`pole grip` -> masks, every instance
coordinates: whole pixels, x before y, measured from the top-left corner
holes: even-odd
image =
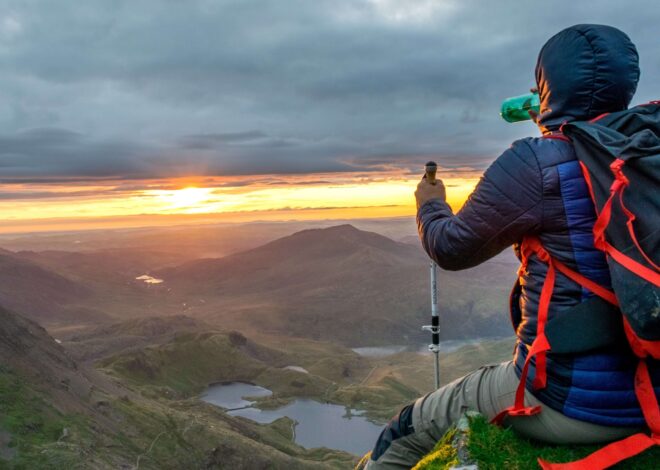
[[[431,325],[433,329],[432,338],[432,344],[435,345],[439,345],[439,333],[438,329],[439,325],[439,316],[432,316],[432,320]]]
[[[430,161],[426,163],[425,168],[425,175],[427,180],[430,184],[435,185],[437,180],[436,177],[437,169],[437,165],[434,161]]]

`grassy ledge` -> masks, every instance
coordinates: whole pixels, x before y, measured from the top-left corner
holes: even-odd
[[[537,458],[541,458],[553,462],[568,462],[585,457],[602,446],[552,446],[534,442],[516,435],[511,429],[500,428],[487,422],[485,418],[480,416],[470,419],[470,428],[468,432],[468,448],[471,459],[477,464],[480,470],[513,469],[527,470],[538,469]],[[414,470],[445,470],[459,464],[457,452],[452,443],[457,429],[452,428],[428,455],[423,458],[414,468]],[[660,448],[656,447],[636,457],[611,468],[618,469],[625,469],[646,470],[657,469],[660,461]]]

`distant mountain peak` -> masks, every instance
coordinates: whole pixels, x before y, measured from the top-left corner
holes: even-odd
[[[275,243],[280,240],[284,240],[297,237],[313,237],[318,236],[322,237],[333,236],[355,236],[361,234],[368,234],[372,232],[366,232],[358,229],[354,226],[350,224],[343,224],[324,228],[315,228],[302,230],[276,240],[270,243]]]
[[[333,226],[320,230],[323,230],[327,232],[336,232],[343,233],[341,232],[351,233],[362,232],[364,231],[358,229],[354,226],[350,224],[343,224],[339,225]]]
[[[349,223],[330,227],[304,230],[273,241],[254,249],[217,259],[205,259],[194,261],[155,273],[160,278],[165,279],[174,292],[192,292],[215,295],[220,291],[233,296],[241,292],[253,292],[263,288],[271,293],[303,290],[315,286],[324,290],[329,286],[340,291],[348,282],[351,286],[356,282],[347,278],[373,279],[374,275],[385,276],[385,272],[391,273],[392,279],[399,279],[401,270],[412,269],[425,265],[423,254],[418,248],[398,242],[377,233],[360,230]]]
[[[384,251],[384,256],[400,254],[402,249],[407,252],[409,247],[380,234],[373,232],[361,230],[350,224],[343,224],[329,227],[303,230],[273,241],[251,251],[256,253],[289,254],[289,256],[299,256],[306,252],[310,255],[334,258],[339,258],[360,249],[375,249]]]
[[[350,224],[343,224],[322,228],[308,229],[296,232],[289,236],[280,238],[266,245],[278,243],[279,241],[304,237],[312,240],[316,239],[320,241],[330,239],[331,237],[367,241],[376,239],[396,244],[396,242],[385,236],[377,233],[359,229]]]

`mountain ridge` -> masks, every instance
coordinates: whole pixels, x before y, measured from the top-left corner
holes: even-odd
[[[267,243],[255,248],[219,258],[209,258],[194,260],[172,268],[157,271],[155,275],[170,278],[178,272],[183,277],[195,279],[205,273],[199,273],[200,269],[217,268],[238,259],[242,263],[268,265],[285,262],[289,263],[293,259],[297,262],[304,261],[305,256],[310,258],[314,255],[316,260],[335,259],[354,253],[361,245],[379,250],[388,251],[392,254],[397,250],[404,254],[418,258],[422,257],[421,253],[408,245],[400,243],[373,232],[362,231],[349,224],[345,224],[328,228],[303,230]]]
[[[32,319],[46,324],[59,319],[80,320],[72,308],[91,295],[91,291],[85,286],[29,260],[23,259],[15,253],[4,250],[0,252],[0,304],[14,311],[19,311],[24,315]],[[105,317],[102,313],[89,310],[84,313],[91,320],[98,320]]]
[[[405,344],[423,339],[420,325],[427,321],[429,292],[428,275],[428,259],[419,246],[394,241],[377,233],[362,231],[348,224],[326,228],[301,231],[250,250],[220,258],[197,260],[172,268],[156,271],[154,275],[165,282],[159,286],[173,299],[186,305],[186,314],[216,324],[242,330],[257,327],[270,334],[290,334],[317,340],[336,340],[348,346],[364,346],[386,341],[390,344]],[[508,323],[495,319],[494,312],[506,308],[508,291],[515,275],[514,265],[492,261],[484,267],[457,273],[440,272],[441,302],[445,339],[485,333],[494,336],[504,336],[510,333]]]

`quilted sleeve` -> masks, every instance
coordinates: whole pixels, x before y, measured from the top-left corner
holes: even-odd
[[[516,142],[497,159],[486,171],[475,189],[459,212],[455,215],[446,202],[438,199],[429,201],[420,208],[417,215],[418,230],[424,249],[444,270],[459,270],[473,267],[494,256],[510,245],[519,241],[526,234],[538,231],[542,225],[543,203],[543,177],[537,160],[527,138]]]

